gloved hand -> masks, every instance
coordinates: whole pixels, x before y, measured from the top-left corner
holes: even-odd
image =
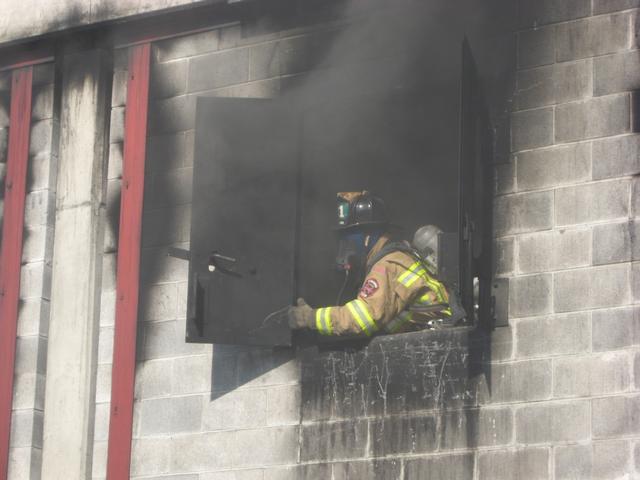
[[[296,306],[289,307],[287,312],[289,328],[293,329],[314,328],[315,324],[315,316],[311,307],[302,298],[298,298]]]

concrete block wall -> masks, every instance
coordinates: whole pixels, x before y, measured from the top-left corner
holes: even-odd
[[[531,2],[520,0],[517,85],[512,117],[511,162],[497,167],[496,229],[499,273],[510,278],[510,328],[513,338],[513,355],[492,367],[492,383],[508,380],[501,371],[538,365],[537,385],[513,404],[515,441],[511,449],[480,454],[478,466],[480,478],[635,478],[638,474],[638,447],[640,436],[634,417],[638,405],[636,360],[639,342],[635,333],[638,323],[636,264],[638,248],[636,244],[639,141],[635,92],[640,86],[637,28],[637,1],[584,0]]]
[[[27,178],[24,237],[23,242],[16,362],[15,367],[9,467],[9,478],[18,480],[40,478],[46,361],[47,333],[48,329],[52,250],[54,237],[54,223],[58,121],[54,112],[54,64],[45,64],[34,67],[31,127]],[[9,116],[8,112],[10,96],[8,74],[5,79],[0,81],[0,172],[3,194]]]

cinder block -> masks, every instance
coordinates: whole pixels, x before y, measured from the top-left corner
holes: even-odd
[[[401,460],[397,459],[379,460],[353,462],[337,463],[333,464],[333,477],[328,476],[318,477],[304,477],[310,479],[315,478],[331,478],[335,480],[370,479],[387,479],[392,480],[399,479],[401,468]]]
[[[522,111],[513,113],[511,117],[511,150],[515,152],[535,148],[547,146],[552,144],[554,140],[553,127],[553,109],[548,107],[531,110]]]
[[[557,230],[518,236],[518,255],[517,259],[518,271],[522,273],[530,273],[543,272],[591,265],[591,229],[577,229],[575,230]]]
[[[112,87],[112,107],[117,107],[124,106],[126,103],[127,91],[129,74],[127,70],[123,69],[124,70],[114,70],[113,80]]]
[[[434,415],[425,415],[423,416],[399,417],[390,417],[372,421],[370,427],[372,456],[377,457],[402,454],[420,454],[434,451],[437,447],[437,423]],[[366,436],[359,441],[364,445],[366,441]],[[370,453],[365,450],[364,456]],[[345,424],[341,424],[341,428],[345,428]]]
[[[50,189],[55,189],[55,184],[56,176],[51,173],[57,170],[57,158],[50,152],[42,152],[30,157],[28,166],[27,183],[26,188],[28,192],[33,192],[37,190]]]
[[[142,243],[143,247],[147,247],[167,245],[189,242],[190,237],[191,215],[191,204],[185,204],[172,208],[168,208],[148,210],[143,213],[143,220]]]
[[[172,439],[168,438],[133,439],[132,443],[131,466],[131,476],[148,475],[156,475],[170,472],[170,459],[174,450],[172,447]],[[214,455],[201,455],[204,457],[214,457]],[[186,456],[187,452],[181,452],[182,455]]]
[[[564,312],[606,307],[621,306],[630,302],[629,264],[615,264],[606,266],[554,273],[554,306],[556,312]]]
[[[640,385],[640,356],[637,352],[634,357],[634,363],[633,367],[634,375],[634,385],[636,389],[639,389]]]
[[[188,289],[188,282],[179,282],[177,285],[178,296],[177,301],[177,319],[185,319],[187,311]]]
[[[286,385],[284,386],[274,386],[266,389],[266,419],[267,425],[271,426],[291,424],[296,424],[300,422],[301,418],[301,411],[300,406],[301,398],[300,385]]]
[[[102,291],[103,293],[115,291],[116,285],[116,278],[117,260],[115,252],[103,254],[102,275]]]
[[[95,399],[96,403],[106,403],[110,402],[111,396],[112,364],[103,364],[97,366],[96,383],[96,394]]]
[[[159,62],[163,62],[216,51],[219,46],[219,29],[215,29],[199,33],[191,34],[154,43],[154,52]]]
[[[108,180],[117,180],[121,179],[122,175],[122,171],[123,147],[122,143],[109,144],[109,149],[108,170],[107,174]]]
[[[249,48],[241,48],[197,57],[189,61],[188,84],[188,92],[198,92],[245,82],[249,80]]]
[[[580,183],[591,179],[591,146],[587,144],[575,144],[571,145],[519,153],[516,157],[517,173],[517,189],[521,191],[541,189],[563,185]]]
[[[496,242],[495,252],[496,258],[496,273],[500,275],[508,274],[514,271],[514,249],[515,239],[512,237],[502,239],[498,239]]]
[[[42,448],[43,418],[43,411],[27,409],[29,410],[12,411],[10,441],[10,448],[27,447],[31,447]]]
[[[14,382],[12,408],[16,409],[32,409],[43,410],[44,400],[44,394],[45,378],[44,374],[39,374],[35,372],[19,374],[14,374]]]
[[[640,171],[640,135],[631,135],[626,136],[604,139],[593,142],[593,179],[603,179],[629,175],[637,175]]]
[[[575,102],[556,106],[555,114],[555,142],[560,143],[578,141],[593,138],[617,135],[631,132],[630,114],[631,110],[631,103],[629,94],[618,94],[595,98],[581,102]]]
[[[177,283],[168,283],[164,284],[143,286],[141,293],[139,312],[140,317],[145,321],[157,321],[172,320],[176,319],[177,293]]]
[[[367,456],[368,435],[368,422],[364,420],[351,421],[332,423],[322,423],[303,425],[301,435],[300,460],[304,462],[311,461],[319,461],[361,458]]]
[[[594,94],[599,96],[613,93],[634,91],[640,89],[640,56],[636,50],[633,51],[599,57],[594,60]]]
[[[165,360],[159,360],[139,362],[136,372],[136,389],[135,387],[136,398],[141,400],[161,396],[166,396],[172,394],[172,377],[173,359],[167,359]]]
[[[637,307],[626,307],[615,309],[594,311],[592,314],[592,323],[593,351],[601,351],[614,350],[640,344],[640,309]]]
[[[27,193],[25,200],[25,209],[24,220],[25,226],[30,227],[52,225],[54,216],[54,209],[49,206],[51,205],[55,205],[55,195],[54,191],[42,190]]]
[[[172,386],[174,394],[199,393],[204,393],[211,392],[212,374],[211,375],[212,361],[210,355],[200,355],[198,356],[184,357],[175,359],[172,371]]]
[[[458,455],[446,455],[414,459],[410,459],[405,462],[405,466],[403,480],[421,479],[437,480],[464,479],[472,479],[474,475],[474,454],[460,454]]]
[[[518,12],[519,24],[521,28],[532,27],[549,23],[561,22],[581,18],[590,15],[591,11],[591,4],[590,0],[567,0],[559,2],[552,0],[541,0],[534,2],[526,0],[519,0],[518,5]]]
[[[39,86],[33,88],[32,107],[32,121],[34,121],[53,118],[54,84],[51,83]]]
[[[22,447],[18,448],[13,448],[9,449],[8,478],[12,480],[30,480],[40,474],[41,468],[41,449],[30,447]]]
[[[103,291],[101,295],[100,312],[100,326],[113,326],[115,321],[115,306],[116,300],[115,291]]]
[[[175,434],[192,432],[196,432],[200,430],[203,414],[203,408],[204,396],[195,396],[164,398],[145,400],[139,403],[137,407],[141,408],[140,431],[142,436],[155,436],[165,434]]]
[[[171,206],[190,204],[192,201],[192,193],[193,171],[192,167],[188,167],[164,172],[158,172],[154,177],[154,182],[152,196],[152,201],[149,207],[159,208]]]
[[[45,119],[47,120],[42,120],[32,123],[29,140],[29,155],[32,156],[45,153],[50,153],[52,146],[52,140],[54,128],[52,119]]]
[[[186,93],[187,77],[187,72],[188,60],[178,60],[167,63],[156,63],[152,66],[150,86],[150,94],[151,98],[163,98],[172,97]]]
[[[143,248],[141,258],[141,275],[144,283],[151,284],[165,283],[187,281],[188,277],[188,263],[183,260],[168,256],[166,248]]]
[[[588,401],[579,401],[569,403],[555,404],[541,404],[522,407],[516,411],[516,442],[530,444],[554,442],[575,441],[575,442],[590,439],[590,405]]]
[[[561,62],[574,59],[598,56],[627,49],[629,45],[631,21],[629,13],[621,13],[584,19],[579,21],[562,24],[557,27],[557,38],[556,49],[557,61]]]
[[[40,297],[49,300],[51,289],[52,273],[52,269],[50,264],[46,262],[39,262],[26,264],[21,267],[20,296],[21,300],[34,297]]]
[[[104,441],[100,442],[95,441],[93,445],[92,466],[92,478],[97,480],[101,480],[106,479],[106,466],[107,460],[108,442]]]
[[[267,405],[267,391],[263,389],[255,390],[235,390],[217,398],[206,401],[202,421],[202,428],[207,431],[223,430],[247,428],[258,428],[266,425]]]
[[[552,288],[552,276],[549,274],[540,274],[521,277],[515,277],[510,279],[509,284],[509,313],[510,317],[522,317],[546,314],[552,312],[552,298],[551,294]]]
[[[147,162],[146,167],[151,171],[161,171],[177,169],[193,164],[193,145],[188,145],[188,140],[193,141],[193,138],[187,138],[185,132],[178,132],[180,133],[148,137],[147,143]]]
[[[440,449],[458,449],[504,445],[511,444],[513,435],[513,416],[510,408],[483,408],[442,413],[441,422]],[[386,431],[381,433],[386,436]]]
[[[631,289],[633,300],[636,304],[640,299],[640,262],[635,262],[631,264]]]
[[[609,441],[605,442],[593,442],[593,465],[592,478],[598,479],[615,478],[623,478],[633,471],[633,467],[631,463],[631,449],[628,441]]]
[[[183,95],[176,97],[155,101],[150,104],[149,109],[149,133],[153,135],[190,130],[195,128],[195,113],[196,97],[192,95]]]
[[[640,232],[640,222],[626,222],[624,223],[608,224],[595,226],[593,230],[593,261],[594,265],[598,265],[628,261],[640,259],[640,245],[635,240]]]
[[[514,329],[510,326],[495,329],[491,334],[491,361],[502,361],[510,359],[513,357],[514,343]]]
[[[37,262],[44,262],[47,258],[50,260],[53,246],[51,241],[47,242],[48,238],[51,238],[53,232],[52,228],[44,226],[37,226],[33,227],[26,227],[23,232],[22,263]]]
[[[592,429],[594,438],[607,438],[640,433],[640,397],[636,396],[618,396],[614,397],[597,398],[592,400]]]
[[[553,389],[555,397],[590,396],[597,396],[606,394],[617,393],[628,390],[630,383],[629,358],[627,353],[609,353],[601,355],[585,357],[561,358],[554,360],[554,385]]]
[[[612,221],[618,218],[627,218],[628,214],[630,181],[624,180],[602,182],[558,189],[555,193],[555,222],[558,226],[610,220]]]
[[[110,403],[102,403],[96,405],[95,410],[94,437],[94,442],[103,442],[107,441],[108,437],[110,417]]]
[[[569,62],[520,71],[517,75],[516,105],[518,109],[527,109],[586,99],[592,95],[592,65],[590,60],[581,60],[576,62]]]
[[[640,7],[640,0],[594,0],[593,7],[593,13],[596,14],[610,13],[615,11],[619,11],[633,8]]]
[[[236,432],[233,447],[231,451],[234,467],[238,468],[257,467],[290,464],[297,462],[300,449],[299,426],[284,426],[253,430],[240,430]],[[304,436],[302,442],[304,443]]]
[[[544,480],[550,478],[548,469],[549,457],[549,449],[545,448],[525,448],[527,449],[497,451],[480,453],[478,459],[478,480],[511,480],[515,479]]]
[[[18,310],[18,337],[25,337],[31,335],[41,335],[46,336],[49,324],[49,301],[38,297],[34,297],[19,303]]]
[[[496,235],[500,236],[530,232],[550,229],[553,225],[553,192],[536,192],[497,197],[494,212],[494,227]]]
[[[284,351],[273,351],[269,349],[249,349],[237,356],[238,364],[238,381],[241,386],[246,387],[266,386],[288,384],[298,382],[300,378],[300,364],[292,352]]]
[[[556,26],[549,26],[531,30],[527,30],[519,33],[517,37],[518,49],[518,65],[519,69],[552,64],[556,61],[555,60]]]
[[[234,98],[272,98],[278,96],[281,89],[281,78],[273,78],[264,80],[256,81],[249,83],[240,84],[205,92],[207,96]]]
[[[115,107],[111,109],[110,123],[109,136],[109,143],[119,143],[124,141],[125,119],[125,107],[123,106],[121,107]]]
[[[564,355],[589,352],[591,342],[590,321],[588,313],[579,313],[539,319],[532,319],[520,320],[515,324],[516,358],[522,358],[553,355]],[[545,338],[544,342],[539,340]]]
[[[113,349],[114,331],[113,327],[101,327],[99,332],[98,353],[98,364],[105,364],[112,363],[113,359]]]
[[[554,450],[554,460],[555,478],[558,480],[568,480],[592,478],[593,468],[593,448],[589,445],[569,445],[567,446],[557,446]]]
[[[166,321],[154,323],[147,323],[143,326],[144,330],[144,343],[142,355],[145,360],[170,357],[175,356],[178,349],[178,342],[184,342],[184,332],[180,332],[177,328],[175,319],[170,321]]]
[[[495,177],[495,194],[498,195],[512,193],[515,191],[515,164],[511,162],[510,163],[500,164],[496,166]]]
[[[540,360],[492,365],[492,372],[490,380],[490,396],[485,403],[502,403],[543,400],[551,397],[551,362],[547,360]]]

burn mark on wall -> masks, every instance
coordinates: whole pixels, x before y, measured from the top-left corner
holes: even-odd
[[[504,418],[489,418],[477,408],[487,399],[486,385],[490,383],[488,363],[490,351],[489,335],[480,331],[466,328],[378,337],[361,350],[319,351],[310,348],[302,353],[301,461],[423,453],[455,448],[466,448],[493,443],[493,433],[503,429],[493,427]]]

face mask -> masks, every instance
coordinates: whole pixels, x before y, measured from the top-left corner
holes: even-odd
[[[380,233],[371,233],[367,234],[359,232],[353,233],[343,234],[339,240],[336,264],[339,271],[352,270],[357,268],[364,267],[367,255],[380,237]]]

